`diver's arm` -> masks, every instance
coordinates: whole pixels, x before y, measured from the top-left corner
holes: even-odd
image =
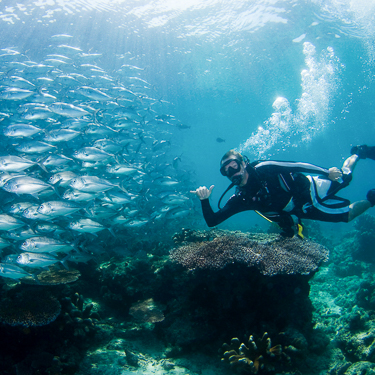
[[[237,213],[250,209],[250,208],[244,206],[240,204],[238,197],[234,195],[228,201],[223,208],[216,212],[213,211],[210,204],[209,199],[205,199],[201,200],[202,210],[204,218],[208,226],[211,227],[215,226],[221,223],[226,220],[230,217]]]

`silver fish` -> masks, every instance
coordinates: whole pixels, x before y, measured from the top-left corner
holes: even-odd
[[[0,263],[0,276],[13,279],[19,279],[28,276],[33,276],[20,267],[16,265],[5,263]]]
[[[59,168],[67,165],[72,162],[74,160],[63,155],[52,154],[45,158],[45,159],[42,164],[45,167],[52,167]]]
[[[32,206],[28,208],[22,213],[22,216],[28,219],[33,220],[48,220],[48,216],[42,214],[38,212],[38,207],[40,206]]]
[[[41,236],[38,236],[27,239],[20,245],[20,249],[24,251],[35,253],[49,253],[64,252],[68,252],[72,250],[73,246],[68,243],[63,242],[52,238]]]
[[[79,205],[75,203],[64,201],[49,201],[41,204],[38,208],[38,212],[51,218],[65,215],[69,215],[83,208]]]
[[[109,158],[113,157],[113,155],[94,147],[84,147],[74,152],[73,157],[79,160],[87,162],[102,162],[109,159]]]
[[[50,151],[54,149],[57,149],[56,146],[51,145],[47,143],[39,141],[32,141],[28,142],[25,142],[14,148],[18,151],[30,154],[38,153],[39,154],[44,153]]]
[[[87,193],[81,191],[75,190],[66,190],[63,195],[62,198],[68,200],[70,200],[78,202],[88,201],[92,200],[96,198],[96,196],[95,194]]]
[[[72,140],[81,134],[81,133],[72,129],[55,129],[57,130],[53,130],[46,134],[44,138],[45,141],[55,143],[59,142],[70,141]]]
[[[19,88],[15,87],[8,87],[0,92],[0,99],[7,100],[20,100],[25,99],[34,94],[34,92],[29,90]]]
[[[84,192],[93,193],[106,191],[116,187],[116,185],[104,179],[102,179],[96,176],[84,176],[73,179],[70,183],[70,186],[74,189]]]
[[[3,238],[0,237],[0,250],[1,250],[12,245],[11,243]]]
[[[7,213],[11,214],[20,215],[28,208],[34,205],[33,204],[32,202],[18,202],[13,204],[12,204],[10,208],[7,211]]]
[[[109,203],[110,203],[117,205],[121,205],[131,203],[134,196],[120,191],[111,190],[104,193],[100,196],[98,198],[103,201]]]
[[[51,111],[62,116],[74,118],[77,117],[81,117],[89,114],[90,113],[83,109],[68,103],[57,102],[50,105],[49,107]]]
[[[69,186],[70,181],[77,176],[74,172],[70,171],[63,171],[55,174],[49,178],[49,183],[53,184],[54,185],[58,183],[59,186],[65,187]]]
[[[14,193],[18,195],[23,194],[27,194],[34,195],[42,191],[50,188],[54,189],[52,186],[39,179],[34,178],[26,176],[20,177],[15,177],[6,182],[3,189],[9,192]]]
[[[24,222],[7,214],[0,214],[0,230],[13,230],[21,227],[27,224],[24,223]]]
[[[106,168],[106,171],[109,173],[117,175],[122,175],[127,176],[135,174],[138,172],[140,172],[139,169],[130,166],[125,164],[118,164],[114,165],[111,165]]]
[[[85,252],[75,252],[77,253],[73,253],[69,254],[66,260],[67,260],[74,263],[86,263],[94,259],[94,256]]]
[[[20,240],[24,240],[29,238],[37,236],[37,234],[30,228],[17,228],[17,229],[10,231],[9,231],[3,236],[6,238],[18,241]]]
[[[162,202],[166,204],[175,205],[179,205],[189,201],[189,198],[185,196],[176,194],[170,194],[162,199]]]
[[[3,131],[4,135],[8,137],[30,137],[42,131],[42,129],[30,124],[14,124],[7,126]]]
[[[32,120],[30,121],[39,120],[43,120],[48,118],[53,114],[51,110],[49,108],[38,106],[40,107],[35,107],[28,109],[23,113],[21,117],[26,120]]]
[[[38,165],[44,170],[45,170],[41,165],[40,163],[34,162],[24,158],[17,156],[11,155],[7,155],[9,156],[0,156],[0,171],[9,172],[19,172],[29,168],[33,166]]]
[[[35,231],[40,234],[51,234],[58,235],[65,232],[65,230],[59,226],[55,224],[43,223],[38,223],[36,227],[35,226]]]
[[[70,229],[83,233],[95,233],[100,231],[106,229],[103,225],[97,222],[87,218],[82,218],[77,221],[69,223],[68,226]]]
[[[87,86],[83,86],[77,89],[77,91],[82,95],[92,100],[99,101],[105,101],[112,100],[113,98],[101,91],[95,88],[94,88]]]
[[[56,257],[50,254],[36,253],[28,252],[24,252],[26,253],[21,253],[17,258],[16,262],[20,265],[22,266],[26,266],[32,268],[40,268],[47,267],[53,264],[60,262],[60,260]]]

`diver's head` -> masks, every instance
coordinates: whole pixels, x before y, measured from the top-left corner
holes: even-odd
[[[220,164],[220,171],[222,175],[229,178],[233,184],[241,186],[245,185],[247,181],[248,175],[246,168],[246,164],[243,156],[238,152],[234,150],[229,150],[222,158]]]

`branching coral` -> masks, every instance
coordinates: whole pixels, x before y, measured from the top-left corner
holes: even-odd
[[[300,240],[299,238],[285,239],[278,237],[269,237],[269,241],[257,240],[252,236],[241,233],[233,233],[217,237],[210,241],[191,243],[175,249],[170,252],[170,259],[178,263],[191,270],[199,268],[206,269],[222,269],[227,265],[235,262],[244,263],[249,267],[254,266],[258,268],[264,275],[287,274],[307,274],[316,270],[320,262],[328,260],[328,250],[318,244],[308,240]]]
[[[88,334],[95,333],[95,322],[101,318],[97,312],[92,312],[93,306],[95,306],[91,303],[84,306],[84,300],[82,295],[75,293],[71,299],[67,297],[62,299],[63,311],[63,318],[66,327],[71,327],[73,330],[73,335],[77,337],[82,337]]]
[[[283,357],[289,361],[289,357],[284,353],[282,351],[282,347],[280,344],[273,346],[271,344],[271,340],[266,332],[263,337],[255,342],[254,337],[250,335],[247,346],[237,338],[233,338],[230,344],[224,343],[222,347],[224,352],[222,361],[227,362],[234,368],[239,371],[249,372],[247,373],[257,374],[259,370],[273,371],[275,362],[280,360]]]

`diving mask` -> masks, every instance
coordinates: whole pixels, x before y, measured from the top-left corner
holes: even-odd
[[[241,170],[241,163],[239,160],[235,159],[229,159],[223,163],[220,169],[220,171],[222,175],[227,177],[232,181],[232,177]],[[242,178],[242,176],[235,176],[234,180],[238,180],[236,177]],[[236,185],[238,181],[233,181]]]

